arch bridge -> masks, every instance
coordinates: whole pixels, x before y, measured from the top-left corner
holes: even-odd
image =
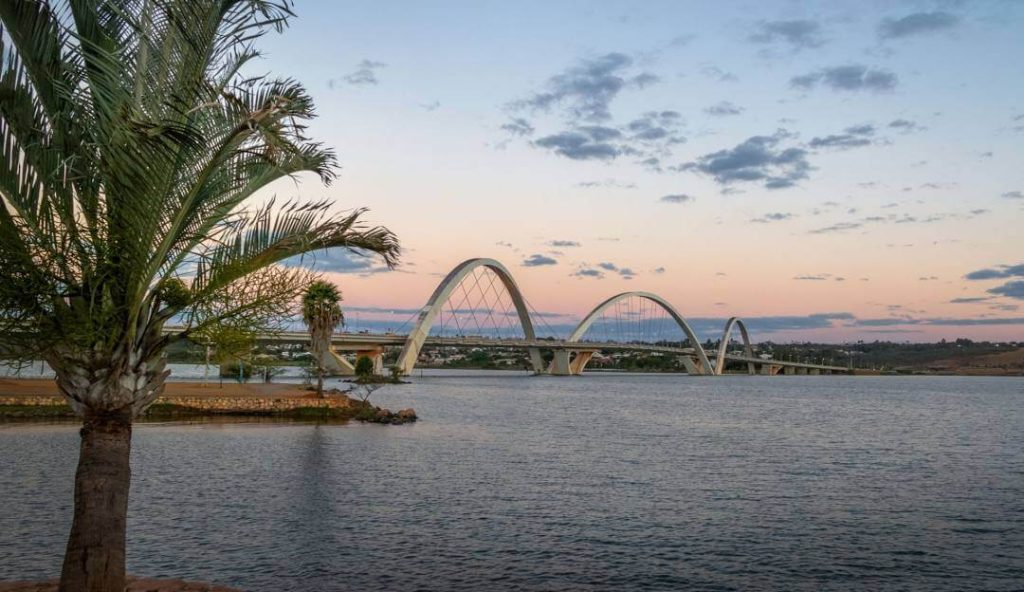
[[[496,259],[474,258],[460,263],[441,281],[425,304],[417,313],[407,332],[369,333],[342,332],[332,336],[332,348],[325,354],[324,365],[336,375],[351,375],[355,370],[344,354],[370,357],[378,373],[383,373],[383,353],[387,347],[402,347],[395,365],[403,375],[410,375],[419,361],[423,347],[498,348],[526,350],[529,367],[537,374],[578,375],[599,355],[618,352],[644,352],[678,358],[687,373],[708,376],[725,374],[728,364],[739,365],[747,374],[827,374],[848,372],[846,368],[824,364],[766,359],[755,355],[746,326],[740,318],[728,318],[716,349],[706,349],[683,315],[667,300],[651,292],[634,291],[617,294],[601,302],[574,327],[566,338],[538,337],[535,319],[545,323],[543,314],[532,311],[510,271]],[[266,337],[273,341],[308,342],[308,335],[302,332],[286,333]],[[738,328],[742,350],[729,352],[733,331]],[[550,351],[550,361],[545,363],[542,351]],[[485,335],[485,327],[496,331],[497,335]],[[558,333],[548,326],[550,334]]]

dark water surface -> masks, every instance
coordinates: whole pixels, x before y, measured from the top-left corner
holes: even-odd
[[[374,401],[394,409],[414,405],[422,420],[412,426],[259,424],[139,425],[135,433],[129,532],[129,570],[136,574],[214,581],[253,590],[909,590],[1024,590],[1024,380],[1010,378],[738,377],[711,378],[596,374],[575,378],[474,375],[418,377],[414,384],[377,391]],[[0,580],[57,575],[69,522],[77,439],[75,428],[67,425],[0,426]]]

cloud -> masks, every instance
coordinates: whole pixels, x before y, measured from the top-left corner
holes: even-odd
[[[610,188],[634,189],[638,186],[635,183],[618,181],[614,179],[607,179],[603,181],[586,181],[577,183],[576,187],[587,188],[607,187]]]
[[[358,312],[380,314],[405,315],[412,315],[420,313],[423,309],[419,308],[390,308],[367,306],[345,306],[344,308],[345,312]]]
[[[749,41],[759,44],[769,44],[779,42],[786,44],[795,51],[802,49],[820,47],[824,42],[821,33],[821,27],[819,23],[809,20],[778,20],[774,21],[762,21],[757,24],[754,32],[748,37]]]
[[[670,145],[684,143],[687,139],[677,134],[677,130],[682,121],[682,116],[676,111],[664,110],[662,111],[649,111],[644,113],[639,117],[629,122],[625,127],[625,133],[629,134],[630,139],[643,143],[652,143]]]
[[[653,269],[652,272],[656,274],[662,274],[666,272],[666,268],[660,266]]]
[[[895,129],[903,133],[909,133],[918,131],[922,131],[926,128],[917,124],[916,122],[905,119],[895,119],[888,124],[887,127]]]
[[[614,52],[580,61],[545,81],[544,90],[507,105],[514,112],[521,112],[502,126],[503,130],[517,137],[535,136],[535,122],[520,113],[556,110],[563,121],[561,128],[541,133],[530,145],[573,160],[584,161],[610,161],[625,156],[637,158],[635,162],[660,173],[660,159],[670,154],[672,146],[687,141],[678,131],[683,122],[680,113],[670,110],[648,111],[626,123],[613,122],[612,104],[625,89],[642,89],[659,81],[654,74],[637,69],[633,58],[623,53]]]
[[[1020,309],[1020,306],[1015,304],[992,304],[988,306],[990,310],[1011,311],[1016,311]]]
[[[662,196],[659,200],[660,202],[676,204],[680,204],[695,201],[696,198],[690,195],[686,194],[670,194]]]
[[[344,274],[373,274],[391,271],[388,267],[375,263],[374,256],[369,253],[341,248],[333,248],[313,252],[300,256],[291,257],[282,261],[281,264],[287,267],[304,267],[325,272]]]
[[[535,130],[534,126],[524,118],[518,117],[513,118],[507,123],[501,126],[501,129],[515,136],[529,136],[533,134]]]
[[[992,299],[989,297],[961,297],[950,300],[950,303],[959,304],[984,302]]]
[[[724,70],[714,65],[703,65],[700,71],[703,75],[721,82],[734,82],[739,79],[732,73]]]
[[[1000,197],[1011,199],[1024,199],[1024,192],[1017,190],[1013,190],[1015,191],[1010,191],[1002,193]]]
[[[533,254],[522,262],[522,266],[527,267],[531,267],[555,265],[558,263],[556,259],[540,254]]]
[[[608,160],[616,158],[621,154],[621,150],[612,144],[595,140],[594,136],[579,132],[564,132],[540,138],[533,143],[537,146],[549,149],[562,156],[575,160]]]
[[[840,232],[860,228],[864,225],[858,222],[841,222],[825,227],[816,229],[809,231],[809,234],[824,234],[836,232]]]
[[[617,129],[604,126],[594,125],[589,125],[576,128],[577,131],[585,134],[594,141],[601,142],[611,140],[616,140],[621,138],[623,134]]]
[[[656,81],[657,77],[652,74],[643,72],[630,76],[628,72],[635,62],[632,58],[622,53],[614,52],[583,61],[548,79],[546,91],[537,93],[527,99],[514,103],[515,107],[547,110],[555,106],[564,106],[570,121],[582,121],[599,122],[611,119],[610,104],[622,90],[631,86],[641,88]]]
[[[1024,318],[937,318],[920,320],[921,324],[937,326],[987,326],[1010,325],[1024,325]],[[1024,289],[1024,282],[1017,282],[1021,284],[1021,288]],[[1020,298],[1024,298],[1024,292],[1022,292]]]
[[[842,150],[869,145],[873,142],[871,138],[875,132],[874,126],[866,124],[846,128],[842,134],[837,134],[813,138],[808,145],[812,148],[831,148]]]
[[[794,218],[793,214],[786,212],[775,212],[773,213],[767,213],[760,217],[752,219],[751,222],[760,223],[767,223],[788,220]]]
[[[830,278],[830,274],[815,274],[811,275],[803,275],[795,276],[791,279],[802,281],[825,281]]]
[[[791,78],[790,85],[796,88],[809,89],[815,88],[819,83],[836,91],[846,91],[855,92],[865,90],[877,92],[893,91],[898,83],[898,77],[893,73],[886,70],[869,68],[863,65],[853,64],[825,68],[803,75]]]
[[[380,82],[377,77],[377,70],[387,66],[386,63],[364,59],[358,64],[356,70],[342,77],[345,82],[351,85],[376,85]]]
[[[999,279],[1015,277],[1024,277],[1024,263],[1013,265],[1000,265],[995,268],[986,268],[970,272],[963,277],[968,280],[978,280]]]
[[[576,160],[611,160],[623,155],[644,156],[652,152],[660,153],[665,151],[669,146],[685,142],[685,138],[677,134],[676,130],[681,120],[680,113],[673,111],[649,111],[620,128],[601,125],[578,125],[570,129],[534,140],[533,145],[551,150],[557,154]],[[658,158],[648,158],[647,161],[656,169],[659,162]]]
[[[856,319],[852,325],[862,327],[877,327],[920,324],[920,321],[911,317],[889,317],[885,318]]]
[[[582,268],[575,271],[572,275],[577,277],[586,278],[593,278],[600,279],[604,277],[604,273],[596,269],[588,268]]]
[[[847,321],[854,321],[856,317],[849,312],[833,312],[831,313],[818,313],[802,316],[778,316],[744,317],[744,322],[754,335],[762,335],[780,332],[829,329],[836,327],[836,322]],[[711,338],[719,338],[726,319],[714,317],[691,317],[686,320],[697,334]]]
[[[429,103],[421,103],[417,105],[426,111],[431,112],[435,111],[440,108],[441,104],[439,100],[435,100]]]
[[[744,182],[754,182],[762,184],[766,189],[780,189],[794,186],[797,181],[808,178],[808,171],[812,169],[807,159],[807,151],[800,148],[779,146],[781,142],[792,136],[784,130],[780,130],[771,136],[753,136],[732,148],[706,154],[693,161],[674,168],[681,171],[692,170],[712,177],[716,182],[722,185]]]
[[[569,247],[580,247],[581,243],[571,240],[552,240],[547,243],[549,246],[556,247],[564,248]]]
[[[1024,280],[1015,280],[987,290],[988,293],[1004,296],[1015,299],[1024,300]]]
[[[721,101],[713,105],[705,108],[704,112],[712,116],[720,117],[740,115],[744,110],[744,109],[728,101]]]
[[[600,269],[585,268],[578,271],[575,275],[598,277],[603,277],[604,272],[611,272],[616,273],[621,277],[628,280],[636,277],[637,273],[629,267],[621,267],[611,262],[600,262],[595,266]],[[662,273],[656,270],[655,273]],[[663,272],[665,268],[660,268]]]
[[[883,19],[879,25],[878,30],[879,37],[883,39],[894,39],[907,37],[920,34],[931,33],[952,28],[959,24],[960,18],[945,12],[921,12],[911,14],[898,19]]]

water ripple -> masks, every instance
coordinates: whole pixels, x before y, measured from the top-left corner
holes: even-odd
[[[253,590],[1005,590],[1024,588],[1024,386],[1019,380],[971,378],[727,377],[714,381],[671,376],[590,375],[576,379],[450,375],[419,378],[411,385],[377,391],[376,401],[391,408],[416,407],[422,422],[402,427],[240,424],[146,425],[136,428],[129,530],[129,569],[140,574],[216,581]],[[47,577],[57,574],[70,517],[71,481],[77,450],[75,429],[67,426],[0,427],[0,579]]]

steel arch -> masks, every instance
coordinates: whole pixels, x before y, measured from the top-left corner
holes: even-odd
[[[670,315],[689,339],[694,348],[700,367],[705,375],[715,375],[715,370],[712,366],[698,338],[682,315],[667,301],[654,293],[641,291],[632,291],[618,294],[607,299],[594,308],[579,324],[567,340],[571,342],[578,342],[583,335],[604,311],[618,302],[631,297],[638,297],[646,299],[658,305]]]
[[[465,277],[480,267],[488,268],[498,276],[512,300],[517,312],[526,339],[532,340],[536,338],[534,327],[524,298],[509,270],[497,260],[486,258],[475,258],[464,261],[457,266],[440,282],[430,298],[424,306],[414,327],[410,332],[397,361],[397,365],[406,376],[414,369],[416,361],[435,319],[451,296],[453,291]],[[538,348],[529,348],[529,355],[534,371],[540,373],[543,369],[542,360]]]

